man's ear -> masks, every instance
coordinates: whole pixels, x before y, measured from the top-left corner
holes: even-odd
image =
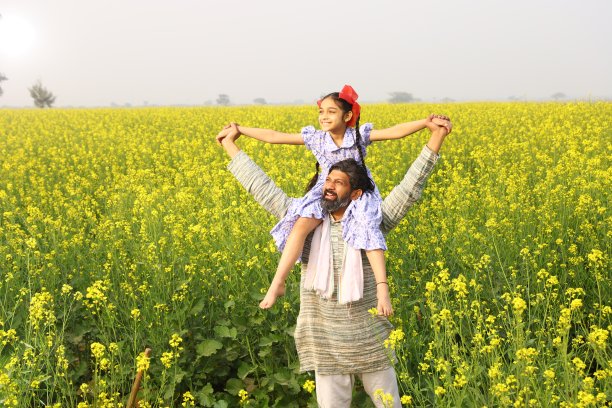
[[[351,200],[356,200],[360,198],[363,193],[363,190],[361,189],[356,189],[352,191],[350,196]]]

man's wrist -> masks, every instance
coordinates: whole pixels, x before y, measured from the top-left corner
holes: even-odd
[[[427,147],[434,153],[438,154],[441,147],[443,143],[445,136],[438,130],[433,132],[432,131],[429,142],[427,143]]]
[[[226,150],[227,154],[232,158],[241,151],[235,143],[235,141],[226,137],[221,142],[222,147]]]

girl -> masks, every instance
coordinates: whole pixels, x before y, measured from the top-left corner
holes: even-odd
[[[249,128],[232,124],[221,131],[217,137],[218,142],[231,131],[237,132],[264,142],[278,144],[304,144],[317,157],[316,172],[308,186],[306,195],[292,204],[285,216],[271,231],[277,246],[282,253],[276,272],[270,287],[259,306],[264,309],[269,308],[275,303],[277,297],[284,295],[286,278],[301,254],[306,237],[321,223],[326,214],[321,205],[321,200],[334,201],[334,194],[323,194],[323,186],[331,166],[338,161],[349,158],[355,159],[365,167],[365,148],[370,142],[402,138],[424,128],[428,119],[400,124],[387,129],[373,130],[371,123],[359,126],[360,106],[357,102],[358,95],[349,85],[345,85],[341,92],[330,93],[318,101],[320,131],[316,131],[312,126],[303,128],[301,134],[288,134],[266,129]],[[357,199],[343,204],[348,205],[343,218],[343,238],[350,247],[365,250],[377,281],[385,284],[377,286],[378,313],[387,316],[392,315],[392,310],[386,276],[384,253],[386,246],[385,240],[379,227],[382,219],[380,194],[376,186],[372,192],[365,192]],[[443,126],[447,125],[447,116],[436,115],[434,121]],[[371,174],[366,167],[367,173],[371,180]]]

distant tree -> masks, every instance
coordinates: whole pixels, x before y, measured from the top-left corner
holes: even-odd
[[[40,81],[36,82],[29,90],[31,96],[34,100],[35,106],[41,108],[47,107],[51,108],[55,101],[56,97],[49,91],[44,87],[42,85]]]
[[[388,101],[391,103],[405,103],[411,102],[415,101],[411,93],[403,92],[392,92],[390,93],[391,97]]]
[[[8,78],[2,73],[0,73],[0,84],[2,81],[6,81]],[[3,94],[3,90],[1,86],[0,87],[0,96],[4,95]]]
[[[218,105],[226,106],[230,104],[230,99],[228,95],[226,94],[219,94],[219,95],[216,101]]]
[[[564,93],[560,92],[556,92],[550,97],[555,100],[565,99],[566,97],[566,95]]]
[[[265,99],[263,98],[257,98],[253,100],[254,104],[259,105],[266,105],[267,103]]]

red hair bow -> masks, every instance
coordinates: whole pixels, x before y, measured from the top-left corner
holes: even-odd
[[[358,95],[354,89],[349,85],[345,85],[339,93],[339,97],[347,102],[352,105],[352,117],[348,123],[347,121],[347,126],[351,127],[355,126],[357,119],[360,114],[360,106],[357,102]],[[320,108],[322,101],[320,98],[317,102],[317,104]]]
[[[357,120],[360,115],[360,106],[357,102],[358,95],[354,89],[349,85],[345,85],[339,93],[339,97],[352,105],[352,117],[346,125],[350,127],[355,126]]]

